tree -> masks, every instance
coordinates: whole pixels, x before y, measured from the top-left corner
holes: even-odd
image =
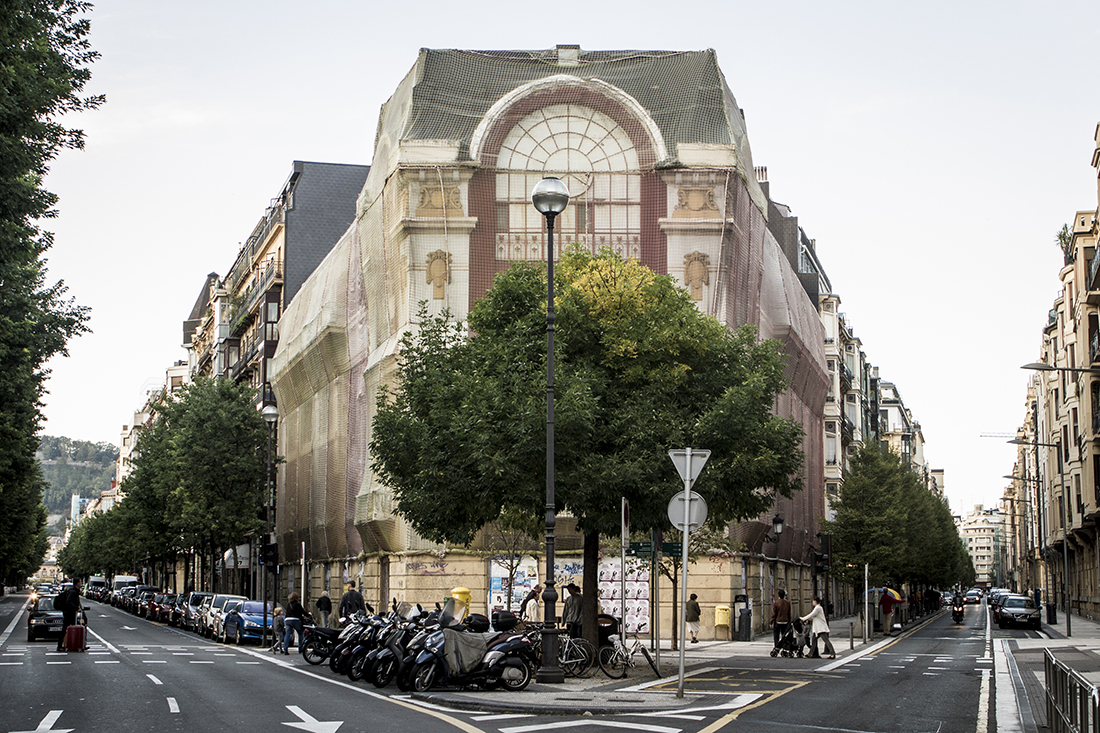
[[[6,583],[21,582],[27,547],[37,544],[36,510],[42,486],[34,457],[41,420],[40,406],[49,372],[44,366],[51,357],[66,353],[66,341],[86,330],[87,309],[66,299],[64,283],[47,284],[44,255],[52,243],[52,235],[39,227],[39,220],[55,216],[56,197],[41,187],[50,162],[63,148],[82,148],[83,132],[65,127],[56,120],[66,114],[99,106],[103,98],[80,95],[91,74],[87,67],[98,55],[87,44],[88,20],[79,16],[91,7],[86,3],[63,0],[8,0],[0,10],[0,173],[0,364],[5,365],[0,372],[0,517],[6,518],[0,528],[0,575]]]
[[[864,565],[869,565],[871,587],[903,582],[940,587],[950,586],[964,578],[969,559],[963,549],[949,509],[942,499],[928,490],[919,476],[899,456],[875,444],[861,448],[853,458],[833,504],[834,520],[825,522],[825,530],[832,535],[831,571],[834,576],[863,589]]]
[[[700,311],[674,279],[608,253],[594,256],[575,249],[563,255],[556,280],[555,505],[573,514],[584,537],[585,630],[594,634],[599,536],[618,533],[620,495],[628,499],[635,529],[667,527],[666,506],[680,482],[666,451],[690,445],[709,448],[713,454],[694,488],[707,499],[712,521],[719,525],[757,515],[771,506],[777,493],[788,497],[799,486],[801,426],[772,414],[777,395],[786,387],[778,342],[760,339],[750,326],[733,332]],[[371,434],[372,468],[394,492],[399,512],[427,539],[465,545],[506,506],[540,521],[545,500],[546,277],[542,266],[519,264],[497,277],[493,287],[470,313],[469,330],[446,315],[431,318],[422,307],[419,331],[403,338],[396,388],[381,392]]]

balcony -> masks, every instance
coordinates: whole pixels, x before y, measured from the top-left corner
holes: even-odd
[[[240,295],[239,305],[232,318],[232,332],[238,336],[251,323],[256,306],[261,302],[268,291],[275,286],[281,286],[283,282],[282,263],[272,258],[261,271],[257,273],[250,287]]]
[[[853,438],[855,425],[853,420],[844,414],[843,419],[842,434],[845,439],[850,440]]]
[[[1090,363],[1095,364],[1100,361],[1100,331],[1093,333],[1090,339],[1089,344]]]
[[[853,377],[852,371],[844,363],[840,363],[839,366],[841,378],[842,391],[846,392],[851,390]]]
[[[1098,248],[1091,259],[1089,265],[1086,281],[1087,288],[1086,297],[1086,302],[1095,305],[1100,303],[1100,282],[1097,281],[1098,271],[1100,271],[1100,248]]]

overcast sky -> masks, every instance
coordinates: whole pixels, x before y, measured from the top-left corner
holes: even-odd
[[[953,510],[997,501],[1013,468],[1014,448],[982,433],[1012,433],[1025,417],[1025,374],[1018,366],[1038,358],[1042,327],[1059,289],[1056,232],[1078,210],[1097,207],[1096,171],[1090,167],[1098,108],[1094,47],[1084,29],[1096,6],[1091,3],[989,2],[855,3],[833,2],[654,2],[528,3],[424,0],[415,3],[98,0],[92,13],[92,43],[101,53],[88,91],[108,95],[105,107],[69,120],[88,134],[86,151],[62,153],[46,182],[61,199],[48,275],[65,281],[77,302],[92,307],[91,333],[71,342],[69,358],[53,360],[44,433],[118,444],[120,432],[173,361],[185,358],[181,328],[209,271],[223,274],[290,172],[293,160],[370,164],[379,109],[415,62],[419,48],[540,49],[571,43],[586,49],[715,50],[728,83],[746,117],[755,166],[767,166],[773,198],[790,206],[818,250],[848,320],[883,379],[895,382],[923,429],[929,466],[943,469]]]

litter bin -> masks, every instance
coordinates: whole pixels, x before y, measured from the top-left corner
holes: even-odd
[[[1056,603],[1049,602],[1046,604],[1047,616],[1046,623],[1049,625],[1053,625],[1057,624],[1057,608]]]
[[[744,608],[739,611],[738,632],[738,639],[741,641],[752,641],[753,636],[752,629],[752,612],[751,608]]]
[[[598,647],[608,646],[612,645],[609,639],[611,635],[619,633],[619,623],[618,619],[611,615],[605,614],[599,614],[597,617]]]

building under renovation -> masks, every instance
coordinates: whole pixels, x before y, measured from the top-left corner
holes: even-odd
[[[754,172],[744,119],[712,52],[584,51],[573,45],[538,51],[424,50],[380,112],[373,162],[358,202],[355,221],[287,307],[279,323],[281,336],[270,373],[280,412],[277,537],[283,562],[296,563],[303,547],[311,594],[337,592],[342,581],[361,580],[367,600],[434,601],[458,584],[473,590],[475,607],[490,595],[493,574],[484,556],[427,543],[394,514],[391,492],[369,470],[368,445],[377,390],[392,382],[399,340],[415,323],[419,302],[463,319],[499,273],[518,261],[546,261],[545,220],[531,206],[531,188],[547,174],[564,179],[571,193],[571,203],[557,220],[555,244],[607,248],[680,280],[700,309],[734,328],[749,323],[783,344],[790,387],[775,409],[805,425],[804,491],[774,507],[786,523],[778,542],[766,542],[773,513],[733,529],[748,551],[693,566],[693,585],[706,612],[747,595],[759,627],[778,587],[808,602],[818,523],[824,513],[823,418],[828,382],[814,276],[799,278],[799,250],[769,231],[769,201]],[[566,521],[559,524],[560,585],[576,572]],[[301,564],[289,567],[282,582],[297,588]]]

